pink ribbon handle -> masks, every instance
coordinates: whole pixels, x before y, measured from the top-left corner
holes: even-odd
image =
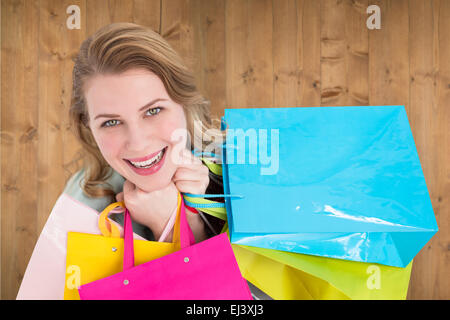
[[[173,229],[176,218],[178,211],[178,207],[177,207],[172,214],[168,222],[159,239],[158,242],[164,242],[167,236],[170,232]]]
[[[187,221],[187,217],[185,207],[184,200],[182,195],[180,195],[181,197],[181,201],[180,222],[180,248],[182,249],[190,246],[191,245],[195,244],[195,239],[192,231]]]
[[[124,254],[123,269],[124,271],[134,267],[134,253],[133,232],[131,216],[127,208],[125,211],[124,224]],[[194,244],[195,244],[195,239],[192,231],[187,221],[186,213],[183,196],[181,195],[180,221],[180,248],[182,249]]]
[[[127,270],[134,267],[134,251],[133,234],[131,217],[129,212],[127,208],[125,211],[124,224],[124,253],[123,270]]]

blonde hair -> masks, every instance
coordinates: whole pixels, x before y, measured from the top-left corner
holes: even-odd
[[[85,170],[84,184],[81,186],[84,192],[91,197],[114,196],[114,191],[105,181],[112,176],[112,169],[103,157],[96,143],[88,125],[89,121],[84,91],[86,83],[89,79],[98,74],[119,74],[133,68],[143,68],[157,75],[163,83],[167,92],[171,99],[182,106],[186,114],[187,126],[191,138],[196,139],[194,132],[194,124],[200,124],[201,128],[195,128],[208,136],[208,129],[214,129],[213,125],[218,119],[211,120],[209,102],[197,90],[194,77],[190,70],[185,66],[181,58],[159,34],[147,27],[131,23],[114,23],[103,27],[82,43],[73,68],[73,84],[71,105],[69,114],[72,127],[76,136],[84,148],[85,154],[83,166]]]

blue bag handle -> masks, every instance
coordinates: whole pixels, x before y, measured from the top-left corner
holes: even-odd
[[[192,150],[193,155],[197,157],[203,158],[206,157],[204,156],[213,158],[217,159],[220,159],[220,156],[215,154],[211,152],[207,152],[197,151],[198,150],[194,148],[194,150]]]

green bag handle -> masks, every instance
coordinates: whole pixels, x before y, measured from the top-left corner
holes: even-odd
[[[226,197],[242,199],[244,197],[236,195],[214,194],[199,194],[201,195],[187,193],[183,193],[185,204],[188,206],[217,217],[223,220],[227,219],[225,204],[223,203],[205,199],[209,197],[211,198],[218,197]]]
[[[215,163],[209,160],[203,158],[202,160],[207,167],[208,167],[210,171],[219,176],[222,176],[222,166]]]
[[[222,176],[222,166],[210,160],[211,159],[215,159],[219,160],[220,156],[213,153],[207,152],[201,152],[196,150],[198,149],[194,149],[192,152],[194,156],[199,157],[203,162],[209,169],[212,172],[217,175]]]
[[[224,204],[219,202],[213,201],[199,197],[193,197],[189,195],[191,194],[184,193],[185,204],[190,207],[195,208],[198,210],[218,218],[222,220],[227,220],[226,210]],[[199,196],[204,196],[203,194]]]

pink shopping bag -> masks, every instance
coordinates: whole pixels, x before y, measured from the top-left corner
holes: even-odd
[[[182,200],[180,219],[180,235],[181,249],[174,253],[134,267],[134,255],[131,219],[127,209],[125,213],[124,234],[124,270],[114,275],[80,286],[79,295],[82,300],[204,300],[252,300],[251,294],[247,283],[241,274],[226,232],[196,244],[192,233],[186,219],[184,200]]]
[[[16,300],[62,300],[64,295],[66,264],[67,235],[68,231],[102,235],[98,226],[98,218],[99,212],[74,199],[66,194],[62,194],[57,200],[43,229],[39,237],[34,249],[23,278]],[[113,224],[122,232],[122,227],[113,221],[109,222]],[[144,240],[143,238],[134,233],[134,239]]]

